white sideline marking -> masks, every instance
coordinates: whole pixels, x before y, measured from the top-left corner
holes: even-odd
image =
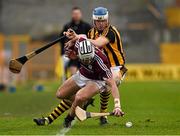
[[[65,136],[66,133],[70,131],[71,127],[75,124],[77,120],[74,120],[72,123],[70,128],[65,128],[61,129],[59,133],[56,134],[56,136]]]

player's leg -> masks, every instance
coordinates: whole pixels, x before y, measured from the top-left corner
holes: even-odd
[[[110,90],[106,90],[108,91],[102,92],[100,94],[100,112],[105,113],[103,112],[107,112],[108,104],[111,93]],[[100,116],[100,125],[103,125],[109,123],[107,121],[107,117],[106,116],[102,116],[101,118]]]
[[[35,121],[37,125],[43,125],[50,124],[62,114],[71,107],[71,101],[68,99],[71,99],[71,96],[77,92],[80,88],[77,85],[72,77],[70,78],[64,82],[64,83],[58,90],[56,94],[58,98],[63,99],[60,103],[47,117],[39,118],[34,119],[34,121]]]
[[[76,93],[75,98],[70,109],[70,111],[66,118],[65,119],[64,123],[64,127],[70,127],[71,125],[71,121],[74,119],[75,115],[75,108],[78,106],[82,107],[85,101],[89,100],[91,98],[98,93],[99,93],[99,88],[97,84],[95,82],[89,81],[86,85],[86,86],[81,89]]]
[[[69,71],[71,76],[75,74],[78,70],[80,68],[80,64],[78,59],[74,60],[70,60],[69,63],[68,68],[69,66]],[[90,99],[86,102],[85,103],[82,108],[85,110],[86,110],[89,105],[95,106],[93,105],[94,99],[92,98]]]
[[[100,112],[103,112],[101,113],[107,112],[107,111],[109,100],[111,93],[110,89],[106,90],[108,91],[104,91],[100,93],[100,106],[101,104],[100,108]],[[116,70],[116,72],[112,70],[111,70],[113,74],[113,77],[116,82],[118,82],[118,79],[122,78],[120,77],[121,75],[120,76],[119,71],[117,72]],[[104,125],[108,123],[107,118],[106,116],[102,116],[101,118],[100,116],[100,125]]]
[[[51,114],[47,117],[49,125],[51,123],[67,110],[69,109],[71,105],[71,100],[70,102],[71,96],[73,96],[76,92],[76,91],[80,89],[75,82],[73,78],[69,78],[68,80],[64,82],[64,83],[58,90],[56,94],[56,96],[60,99],[64,99],[62,100],[61,100],[60,104],[53,110]]]

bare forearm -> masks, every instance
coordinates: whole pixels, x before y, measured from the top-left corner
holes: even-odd
[[[119,107],[120,108],[121,107],[120,100],[120,96],[119,91],[115,82],[113,78],[109,78],[111,79],[106,79],[106,83],[111,87],[112,97],[113,95],[115,107]]]
[[[88,39],[91,43],[97,47],[98,47],[98,48],[103,46],[103,43],[96,40],[90,39]]]
[[[112,91],[112,95],[114,99],[116,98],[120,98],[119,92],[117,86],[115,85],[113,85],[111,89]]]
[[[96,40],[90,39],[88,39],[92,44],[99,48],[100,47],[102,47],[109,43],[109,41],[106,37],[102,36],[98,37]]]

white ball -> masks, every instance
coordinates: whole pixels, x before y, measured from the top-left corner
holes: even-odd
[[[128,128],[132,127],[132,122],[126,122],[125,126],[126,124],[126,128],[127,126]]]

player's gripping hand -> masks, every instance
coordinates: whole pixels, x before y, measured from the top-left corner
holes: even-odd
[[[74,30],[70,29],[69,29],[65,32],[63,32],[64,36],[65,34],[67,38],[71,40],[72,39],[76,38],[77,36],[77,35]]]
[[[65,44],[65,49],[68,49],[73,48],[73,47],[78,39],[79,37],[75,32],[74,30],[70,29],[67,30],[69,31],[64,32],[64,36],[65,34],[67,38],[68,36],[69,41],[66,43]]]
[[[73,60],[78,58],[76,52],[74,50],[68,49],[69,50],[65,50],[65,56],[69,58],[69,59],[73,59]]]
[[[65,42],[65,48],[64,46],[65,50],[68,50],[74,48],[75,42],[74,42],[70,40],[70,42],[69,40],[66,44]]]
[[[118,117],[121,116],[125,115],[124,114],[124,113],[121,109],[120,107],[115,107],[113,111],[114,115]]]

